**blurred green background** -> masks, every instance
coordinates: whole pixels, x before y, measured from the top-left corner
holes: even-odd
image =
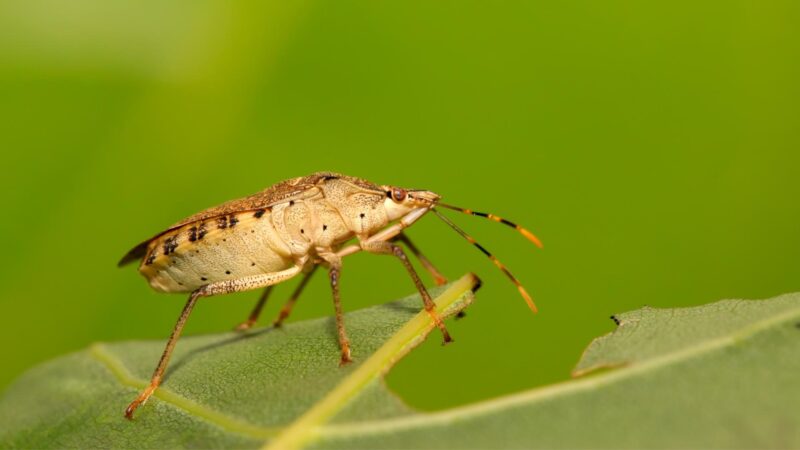
[[[3,156],[0,285],[1,390],[29,366],[98,341],[167,338],[185,297],[155,294],[133,268],[116,269],[116,262],[131,246],[197,210],[259,190],[278,181],[320,170],[338,171],[378,182],[437,191],[452,203],[505,216],[532,228],[546,244],[540,251],[511,230],[480,219],[450,214],[514,271],[536,298],[542,313],[532,316],[512,285],[482,255],[433,217],[425,218],[409,232],[423,251],[452,278],[473,270],[486,282],[465,319],[449,324],[456,344],[443,348],[437,335],[399,364],[387,381],[413,405],[430,410],[475,401],[565,379],[589,340],[612,329],[611,314],[647,305],[663,307],[699,304],[730,297],[761,298],[800,289],[799,229],[800,109],[800,3],[793,1],[426,2],[285,1],[4,1],[0,7],[0,146]],[[345,310],[353,310],[409,294],[414,286],[393,258],[357,255],[346,259],[342,282]],[[188,334],[225,332],[245,317],[258,296],[253,292],[203,300],[188,324]],[[317,276],[299,303],[292,320],[333,315],[326,278]],[[278,288],[262,322],[268,324],[293,286]]]

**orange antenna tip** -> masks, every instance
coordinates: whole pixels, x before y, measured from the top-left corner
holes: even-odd
[[[518,289],[520,293],[525,300],[529,307],[533,313],[538,313],[538,309],[530,295],[527,292],[522,285],[517,285]]]
[[[539,238],[533,234],[533,233],[526,229],[521,227],[517,227],[518,231],[525,237],[530,241],[540,248],[543,248],[543,245]]]

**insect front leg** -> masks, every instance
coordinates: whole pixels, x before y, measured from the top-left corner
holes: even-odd
[[[412,242],[405,233],[401,232],[395,237],[390,239],[402,241],[412,252],[418,259],[423,266],[431,275],[437,285],[443,285],[447,283],[447,279],[421,252]],[[337,255],[341,257],[351,255],[363,250],[362,246],[353,244],[346,247],[337,252]],[[373,240],[374,236],[369,238],[369,240]]]
[[[401,232],[396,239],[404,243],[408,248],[412,252],[422,265],[430,274],[433,278],[435,283],[439,286],[443,285],[447,283],[447,278],[432,264],[428,258],[424,256],[418,248],[412,242],[408,236],[403,232]]]
[[[255,289],[270,286],[286,280],[300,273],[302,267],[297,265],[282,271],[223,281],[206,285],[192,292],[171,334],[157,366],[151,378],[150,383],[130,405],[126,408],[125,417],[131,420],[136,409],[145,403],[157,389],[161,382],[173,350],[189,316],[199,298],[215,295]]]
[[[435,310],[435,305],[427,290],[419,277],[419,276],[401,247],[390,242],[380,241],[375,241],[368,239],[361,241],[361,245],[364,250],[371,253],[380,254],[388,254],[396,256],[403,264],[407,270],[419,292],[423,301],[425,309],[429,314],[441,332],[445,344],[451,342],[452,340],[441,318]]]
[[[421,207],[413,210],[401,218],[399,222],[389,226],[378,232],[364,239],[358,244],[349,245],[339,250],[335,255],[342,257],[353,254],[365,249],[364,242],[376,242],[389,241],[399,235],[406,228],[412,225],[426,213],[430,211],[430,207]]]

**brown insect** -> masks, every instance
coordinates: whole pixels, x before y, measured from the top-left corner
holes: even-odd
[[[278,327],[288,317],[301,292],[319,265],[327,267],[333,296],[342,364],[351,362],[350,344],[345,330],[339,292],[339,279],[343,257],[359,252],[394,255],[402,262],[420,293],[424,307],[440,330],[446,343],[451,341],[448,331],[435,310],[433,301],[398,241],[404,243],[439,285],[447,280],[418,250],[403,231],[428,212],[432,211],[490,258],[511,280],[534,312],[536,308],[531,298],[516,278],[488,251],[434,208],[439,206],[490,219],[513,227],[539,247],[540,242],[530,231],[497,216],[444,204],[437,193],[375,184],[359,178],[332,173],[316,173],[281,182],[251,196],[231,201],[188,217],[135,247],[121,259],[119,267],[140,259],[139,271],[156,291],[171,293],[185,292],[190,294],[169,339],[149,385],[126,409],[125,416],[131,419],[135,410],[145,403],[159,385],[173,349],[197,300],[203,297],[266,287],[248,319],[236,328],[243,331],[254,325],[274,285],[303,273],[303,278],[273,324]],[[357,242],[345,245],[353,237]]]

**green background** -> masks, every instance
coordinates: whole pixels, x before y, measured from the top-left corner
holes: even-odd
[[[501,215],[526,225],[544,240],[545,250],[538,250],[513,231],[482,219],[449,214],[513,270],[535,297],[542,313],[532,316],[512,285],[479,253],[432,216],[424,218],[409,233],[451,279],[473,270],[486,282],[465,319],[448,325],[456,343],[443,348],[437,335],[390,373],[388,383],[416,407],[432,409],[470,402],[565,379],[590,339],[613,328],[607,316],[646,304],[663,307],[706,303],[721,298],[760,298],[800,289],[798,179],[800,164],[799,4],[793,1],[643,2],[390,2],[310,1],[264,2],[44,0],[3,2],[0,6],[0,151],[3,155],[0,290],[1,388],[33,364],[99,341],[167,338],[185,298],[154,293],[132,267],[116,269],[116,262],[131,246],[197,210],[259,190],[280,180],[320,170],[338,171],[382,183],[434,190],[452,203]],[[391,258],[359,254],[346,259],[341,288],[346,311],[407,295],[414,289],[401,266]],[[252,292],[202,300],[186,328],[190,334],[226,331],[245,317],[258,295]],[[317,276],[299,303],[292,320],[333,314],[326,277]],[[262,323],[269,323],[292,287],[277,288]]]

